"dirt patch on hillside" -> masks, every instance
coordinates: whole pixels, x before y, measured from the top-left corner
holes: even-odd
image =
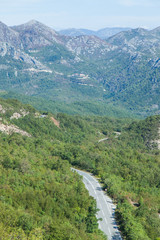
[[[58,121],[53,117],[51,117],[51,119],[58,128],[60,128],[60,122]]]

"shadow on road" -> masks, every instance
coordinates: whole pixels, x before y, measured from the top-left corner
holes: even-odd
[[[119,232],[118,232],[113,235],[115,236],[112,236],[112,240],[123,240]]]
[[[96,190],[101,191],[102,191],[102,188],[101,187],[97,187]]]

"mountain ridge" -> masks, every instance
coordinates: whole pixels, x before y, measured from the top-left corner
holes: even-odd
[[[81,102],[84,107],[84,101],[97,103],[104,106],[109,104],[114,105],[119,107],[123,106],[128,111],[134,112],[146,116],[153,112],[158,114],[160,110],[160,105],[159,94],[160,88],[159,84],[160,50],[160,37],[156,30],[149,31],[142,28],[132,29],[118,33],[106,40],[102,40],[96,36],[77,36],[73,37],[61,35],[45,25],[32,19],[30,22],[17,26],[11,28],[1,23],[0,31],[5,31],[9,33],[6,36],[2,35],[0,43],[1,47],[0,54],[0,69],[2,77],[1,80],[1,90],[17,91],[20,94],[42,97],[50,101],[62,101],[64,104],[71,103]],[[19,39],[14,42],[15,36]]]
[[[107,27],[107,28],[100,29],[96,31],[95,30],[83,29],[75,29],[77,28],[66,29],[58,31],[61,35],[70,36],[75,36],[86,35],[90,35],[88,36],[92,35],[96,36],[102,39],[107,39],[107,38],[112,36],[118,33],[118,32],[125,31],[129,30],[131,28],[123,28],[117,27],[111,28]]]

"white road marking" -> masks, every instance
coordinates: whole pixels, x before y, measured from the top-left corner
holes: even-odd
[[[109,226],[108,229],[109,233],[111,236],[111,232]]]
[[[102,193],[103,197],[103,198],[106,203],[108,210],[110,213],[111,214],[112,214],[110,209],[109,208],[108,203],[105,198],[103,194]]]
[[[105,217],[105,221],[108,226],[108,224],[107,219]]]
[[[99,203],[100,208],[102,208],[101,203]]]
[[[89,192],[89,189],[86,183],[85,186]]]
[[[102,212],[105,218],[105,215],[103,209],[101,209]]]
[[[94,188],[92,183],[87,179],[89,178],[87,178],[84,176],[83,176],[90,184],[92,187],[94,191],[95,195],[97,195],[97,194]]]

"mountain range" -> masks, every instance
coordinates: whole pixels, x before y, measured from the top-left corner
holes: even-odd
[[[93,35],[98,37],[102,39],[107,39],[107,38],[112,36],[118,33],[123,31],[127,31],[131,29],[132,28],[112,27],[114,28],[106,27],[108,28],[104,28],[96,31],[87,29],[78,29],[74,28],[66,29],[58,31],[61,35],[72,36],[89,35],[89,36]]]
[[[159,72],[160,64],[160,27],[150,31],[142,28],[132,29],[120,32],[104,40],[94,35],[66,36],[59,33],[39,22],[33,20],[27,23],[17,26],[9,27],[0,21],[0,84],[1,96],[5,97],[9,94],[26,102],[30,102],[38,108],[49,109],[53,111],[61,111],[76,114],[80,114],[120,115],[125,116],[134,115],[142,117],[155,113],[160,114],[160,76]]]

